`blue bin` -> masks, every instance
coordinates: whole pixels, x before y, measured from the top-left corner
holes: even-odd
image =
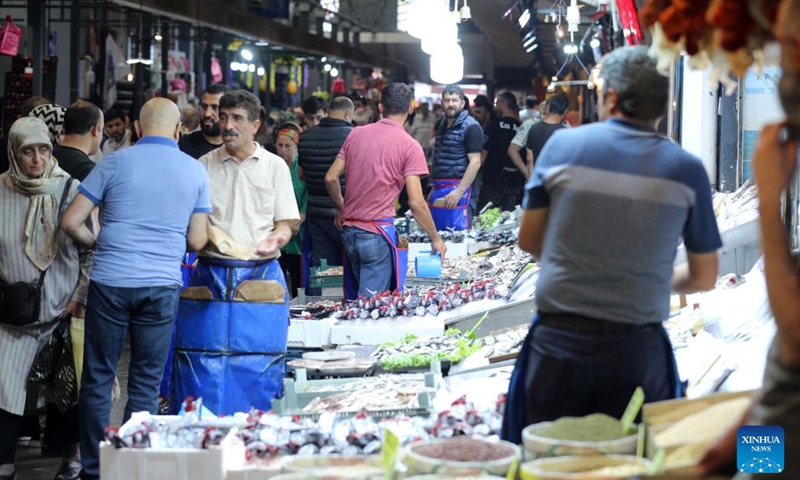
[[[438,253],[431,255],[429,251],[420,251],[418,256],[415,259],[415,273],[417,277],[440,278],[442,270],[441,259]]]
[[[237,287],[246,280],[275,280],[287,288],[279,264],[275,260],[261,263],[216,261],[211,262],[203,260],[198,265],[190,286],[208,288],[212,294],[212,300],[181,299],[177,316],[170,405],[179,406],[187,396],[203,397],[205,406],[215,413],[227,415],[255,408],[269,411],[273,399],[283,395],[282,387],[286,369],[286,350],[289,320],[288,293],[282,303],[251,302],[235,301],[234,296]]]

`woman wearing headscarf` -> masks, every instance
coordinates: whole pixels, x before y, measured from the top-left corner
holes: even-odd
[[[13,124],[8,135],[9,170],[0,176],[0,281],[4,286],[17,283],[42,284],[38,317],[9,324],[8,316],[14,314],[5,307],[0,308],[0,480],[16,479],[15,461],[16,443],[26,402],[28,377],[36,354],[48,341],[59,320],[68,316],[83,317],[92,258],[91,252],[79,249],[66,233],[59,230],[58,220],[62,197],[66,195],[65,206],[76,196],[78,181],[73,181],[67,190],[68,174],[59,168],[51,155],[53,144],[46,124],[36,117],[22,117]],[[64,464],[57,475],[56,479],[75,479],[80,468],[80,459],[77,444],[65,446]]]
[[[305,183],[301,178],[299,169],[297,148],[300,138],[301,127],[295,123],[288,122],[280,125],[274,132],[274,143],[277,153],[286,163],[290,169],[293,188],[301,219],[298,233],[286,245],[281,251],[280,264],[290,282],[291,296],[296,297],[301,284],[303,232],[308,198],[308,194]]]

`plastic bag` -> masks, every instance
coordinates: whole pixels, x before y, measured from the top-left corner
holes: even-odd
[[[21,29],[13,23],[11,15],[6,15],[6,25],[0,29],[0,54],[10,56],[16,56],[18,52],[22,33]]]

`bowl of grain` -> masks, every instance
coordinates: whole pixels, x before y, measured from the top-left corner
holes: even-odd
[[[628,455],[596,455],[592,456],[567,456],[552,458],[544,458],[522,464],[520,471],[521,480],[574,480],[579,479],[594,480],[603,479],[610,480],[647,474],[650,467],[650,461],[646,459]]]
[[[287,458],[283,466],[284,472],[302,474],[309,478],[323,478],[327,480],[345,479],[350,480],[383,480],[384,472],[380,456],[312,455],[295,455]]]
[[[430,474],[426,475],[418,475],[411,477],[406,477],[406,480],[504,480],[504,477],[500,477],[492,475],[480,474],[482,475],[460,474]]]
[[[433,440],[414,443],[407,446],[404,462],[410,475],[437,474],[479,475],[486,474],[505,476],[513,463],[519,456],[519,451],[515,445],[505,441],[491,442],[461,436],[448,439]]]
[[[635,454],[639,437],[635,434],[630,435],[624,432],[620,421],[604,414],[594,414],[584,417],[565,417],[552,422],[544,422],[531,425],[523,429],[523,442],[527,451],[536,458],[572,455],[624,454]]]

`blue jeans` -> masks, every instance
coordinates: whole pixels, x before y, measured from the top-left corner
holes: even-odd
[[[133,288],[113,287],[91,282],[88,294],[85,325],[84,364],[80,393],[80,445],[83,467],[82,479],[99,478],[99,443],[104,437],[104,430],[110,425],[111,391],[126,338],[126,333],[130,331],[131,353],[128,384],[128,402],[125,409],[123,422],[128,420],[133,412],[146,411],[157,413],[159,388],[169,351],[174,318],[177,312],[180,286],[176,285]]]
[[[355,227],[345,227],[342,236],[347,257],[359,286],[358,294],[367,298],[372,297],[376,294],[389,289],[393,273],[392,249],[383,235],[369,232]]]

